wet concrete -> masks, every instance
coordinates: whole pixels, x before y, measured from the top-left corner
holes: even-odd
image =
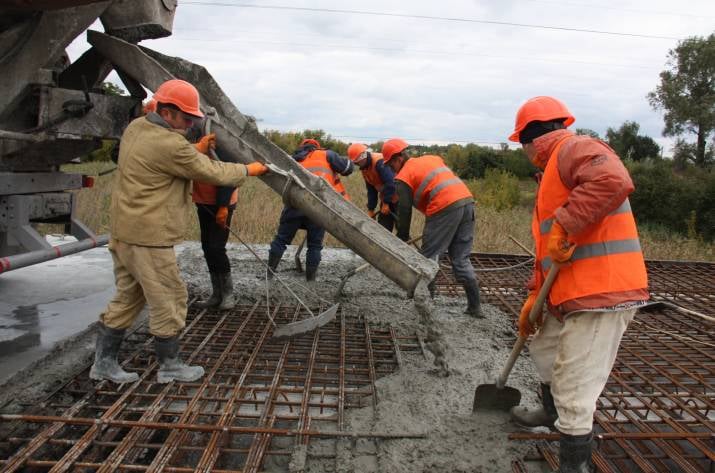
[[[97,320],[100,312],[113,295],[114,283],[111,256],[105,246],[0,275],[0,383],[44,356],[58,343],[83,331]]]

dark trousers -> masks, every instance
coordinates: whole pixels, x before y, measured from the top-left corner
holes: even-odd
[[[214,219],[219,206],[206,204],[196,204],[200,228],[202,249],[210,273],[216,273],[225,274],[231,271],[229,260],[226,251],[226,245],[229,234],[228,228],[220,227]],[[229,206],[228,211],[227,226],[230,226],[231,219],[236,206]]]
[[[280,217],[279,224],[276,235],[271,243],[270,252],[279,256],[282,256],[286,249],[287,245],[291,243],[296,234],[299,229],[305,229],[307,232],[307,243],[306,266],[310,266],[317,267],[321,260],[321,253],[323,246],[323,241],[325,234],[325,229],[314,223],[304,215],[297,209],[289,207],[284,207]]]
[[[392,232],[395,226],[395,221],[392,214],[385,215],[380,212],[377,217],[377,222],[390,232]]]

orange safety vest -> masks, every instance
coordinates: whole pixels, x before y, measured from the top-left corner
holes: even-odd
[[[207,183],[197,181],[193,181],[192,186],[192,198],[193,202],[201,204],[214,205],[216,204],[216,190],[217,186]],[[233,192],[230,199],[230,205],[234,205],[237,203],[238,189],[236,188]],[[209,155],[210,160],[212,159]]]
[[[383,194],[384,184],[379,174],[376,169],[378,162],[383,160],[383,157],[381,153],[370,152],[371,160],[371,165],[361,170],[362,174],[365,181],[376,189],[382,198]],[[395,203],[399,200],[396,192],[392,198],[392,203]]]
[[[647,287],[647,275],[636,226],[629,202],[627,197],[620,206],[605,217],[601,222],[572,237],[576,247],[570,262],[562,266],[549,294],[549,302],[555,307],[567,301],[591,295],[642,289]],[[536,244],[537,254],[537,268],[540,268],[542,279],[546,275],[552,264],[547,248],[548,238],[554,219],[555,211],[567,202],[571,190],[564,185],[558,172],[558,154],[567,137],[557,144],[548,161],[538,190],[532,221],[532,233]]]
[[[440,156],[432,155],[425,155],[420,157],[408,159],[405,163],[395,179],[406,183],[413,190],[413,205],[424,214],[429,217],[459,200],[473,197],[466,185],[447,167]]]
[[[330,163],[328,162],[326,150],[322,149],[316,149],[308,154],[305,159],[299,162],[308,171],[324,179],[340,194],[347,200],[350,200],[347,192],[344,186],[340,180],[340,176],[330,167]]]

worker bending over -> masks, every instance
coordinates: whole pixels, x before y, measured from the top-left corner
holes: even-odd
[[[374,152],[365,145],[358,143],[353,143],[348,147],[347,152],[349,159],[360,168],[367,190],[367,206],[369,218],[373,218],[377,215],[378,222],[389,231],[393,231],[397,209],[397,195],[394,180],[394,173],[391,168],[384,163],[382,154]],[[380,205],[379,212],[374,211],[379,201]]]
[[[398,207],[397,236],[404,241],[408,241],[411,222],[412,205],[426,216],[422,240],[421,253],[427,258],[437,260],[445,251],[449,254],[456,279],[462,284],[465,290],[468,304],[465,314],[479,318],[483,317],[480,308],[479,286],[469,258],[472,250],[475,227],[474,198],[467,187],[445,164],[442,158],[436,155],[426,155],[416,158],[410,158],[407,153],[408,143],[400,138],[386,140],[382,148],[383,161],[396,173],[395,179],[398,198]]]
[[[136,381],[138,374],[124,371],[118,364],[117,356],[125,332],[133,323],[145,304],[149,304],[149,331],[154,337],[154,346],[159,366],[157,381],[163,383],[174,381],[193,381],[204,375],[203,367],[186,365],[179,356],[179,334],[185,325],[187,306],[187,290],[179,272],[173,246],[183,240],[187,211],[190,205],[190,187],[193,180],[234,187],[247,175],[253,176],[266,173],[267,169],[263,164],[255,162],[248,165],[223,163],[211,160],[205,155],[216,140],[214,135],[205,136],[194,148],[185,138],[186,133],[203,115],[199,108],[198,91],[188,82],[174,79],[163,83],[153,95],[157,102],[156,110],[131,122],[121,137],[118,165],[110,211],[111,233],[109,249],[113,259],[116,289],[115,295],[101,315],[94,363],[90,372],[91,379],[124,383]]]
[[[592,426],[596,404],[613,366],[622,335],[633,318],[637,307],[648,299],[646,271],[635,222],[627,196],[635,189],[630,176],[615,152],[602,141],[586,136],[577,136],[565,129],[576,120],[564,104],[555,98],[540,96],[526,101],[517,112],[515,128],[509,139],[520,142],[529,160],[544,171],[537,192],[532,222],[532,230],[537,252],[534,273],[529,285],[530,292],[519,317],[519,334],[525,338],[536,331],[527,320],[542,282],[552,265],[560,264],[560,271],[547,298],[549,312],[532,341],[529,350],[541,380],[542,406],[533,411],[519,406],[512,409],[513,418],[522,425],[555,427],[560,433],[560,472],[591,472]]]
[[[313,222],[298,209],[285,205],[282,211],[277,232],[270,246],[268,263],[270,270],[267,277],[271,278],[277,267],[288,244],[290,244],[299,229],[305,229],[307,233],[306,281],[314,281],[321,258],[325,229]],[[314,139],[304,139],[291,157],[310,172],[326,180],[342,197],[349,198],[340,180],[339,175],[347,176],[351,174],[354,168],[352,162],[331,150],[321,148],[320,143]]]

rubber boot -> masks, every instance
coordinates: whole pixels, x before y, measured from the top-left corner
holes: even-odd
[[[559,457],[560,467],[559,472],[564,473],[593,473],[594,467],[591,458],[592,453],[593,433],[591,432],[585,435],[581,435],[573,436],[561,433]]]
[[[311,281],[315,281],[317,272],[318,266],[306,266],[306,272],[305,270],[306,277],[306,281],[311,282]]]
[[[221,275],[211,272],[210,276],[212,287],[212,293],[210,297],[204,301],[198,301],[194,304],[196,308],[200,309],[217,307],[222,301],[222,289],[220,277]]]
[[[272,279],[274,275],[273,273],[276,272],[279,263],[282,255],[278,255],[274,253],[269,252],[268,266],[269,266],[272,271],[268,271],[268,279]]]
[[[516,406],[511,409],[511,415],[515,422],[526,427],[536,427],[543,426],[554,430],[554,423],[557,419],[558,415],[551,392],[549,384],[541,383],[542,401],[542,406],[536,409],[531,410],[522,406]]]
[[[155,336],[154,346],[160,367],[157,373],[157,383],[166,383],[176,381],[189,382],[196,381],[204,375],[204,369],[200,366],[191,366],[184,363],[179,357],[179,343],[178,336],[164,338]]]
[[[91,368],[89,376],[94,380],[109,380],[119,384],[135,382],[139,377],[137,373],[129,372],[125,371],[118,363],[117,359],[119,350],[126,330],[114,329],[110,328],[100,322],[96,342],[95,361]]]
[[[472,279],[470,279],[463,282],[463,286],[465,290],[468,304],[464,314],[476,318],[485,318],[481,311],[479,287],[477,281]]]
[[[233,287],[233,283],[231,273],[225,273],[219,275],[219,279],[221,284],[221,293],[222,299],[218,308],[221,310],[229,310],[234,308],[236,304],[236,300],[234,294]]]

